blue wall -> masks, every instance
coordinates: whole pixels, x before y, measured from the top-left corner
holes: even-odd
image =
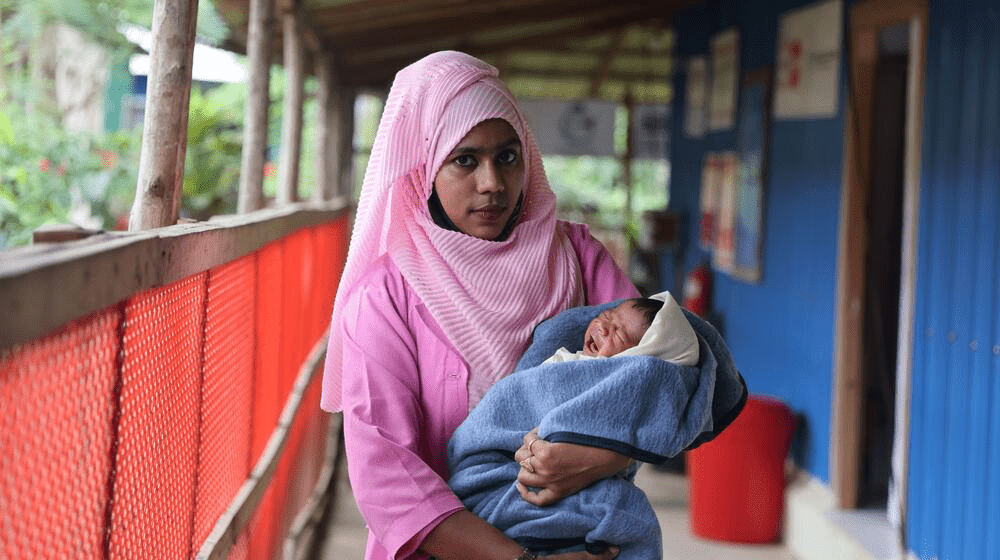
[[[843,109],[834,118],[772,122],[769,160],[770,172],[764,189],[763,278],[756,286],[732,279],[725,274],[713,273],[713,310],[752,393],[774,394],[805,417],[805,446],[795,455],[800,465],[825,482],[829,480],[828,458],[831,415],[837,243],[843,150]],[[739,28],[742,72],[775,65],[779,14],[810,3],[802,0],[754,3],[730,1],[709,3],[695,8],[677,20],[678,56],[683,60],[690,54],[708,54],[710,35],[734,25]],[[708,134],[702,139],[690,139],[683,134],[685,75],[679,71],[675,84],[676,97],[672,150],[671,207],[689,216],[684,271],[689,270],[708,255],[697,248],[698,208],[702,159],[706,151],[735,149],[736,129]],[[840,107],[845,104],[841,79]],[[670,269],[666,261],[660,269]]]
[[[1000,1],[982,2],[931,2],[924,119],[914,353],[907,543],[922,559],[975,560],[1000,558],[1000,339],[1000,113]]]

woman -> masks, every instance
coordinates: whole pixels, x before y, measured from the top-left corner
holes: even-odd
[[[493,67],[462,53],[440,51],[398,72],[380,123],[361,194],[350,249],[335,304],[324,381],[322,407],[329,411],[343,410],[349,473],[356,500],[370,531],[365,559],[426,558],[528,559],[533,555],[467,510],[448,488],[447,442],[453,431],[496,380],[512,371],[536,324],[568,307],[638,296],[636,289],[584,226],[555,220],[555,198],[547,182],[537,147],[510,94]],[[627,467],[628,458],[606,450],[568,444],[549,444],[528,433],[521,454],[532,458],[519,473],[519,483],[543,492],[523,492],[524,499],[544,506]],[[612,559],[614,550],[598,555],[575,553],[550,557],[565,560]]]

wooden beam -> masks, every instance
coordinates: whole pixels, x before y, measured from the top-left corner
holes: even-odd
[[[285,89],[283,109],[280,159],[278,168],[279,178],[276,200],[277,205],[284,205],[298,200],[299,173],[301,157],[304,91],[304,67],[305,51],[300,28],[300,18],[297,6],[293,6],[291,10],[283,14],[284,31],[283,35],[284,47]]]
[[[550,0],[492,0],[488,2],[438,2],[404,6],[397,9],[381,9],[362,16],[345,17],[341,8],[329,8],[312,11],[312,19],[330,34],[340,36],[360,35],[367,36],[372,34],[384,38],[400,31],[410,30],[419,33],[435,33],[435,28],[460,28],[475,24],[488,24],[490,28],[508,28],[521,25],[543,23],[548,20],[584,15],[593,11],[606,11],[611,6],[649,11],[652,3],[647,0],[624,0],[612,4],[599,0],[574,0],[571,5]]]
[[[459,45],[456,38],[432,39],[420,44],[393,45],[380,49],[369,49],[365,51],[349,49],[343,51],[343,59],[351,70],[352,83],[364,86],[384,83],[391,80],[396,71],[421,57],[443,48],[457,48],[475,56],[480,56],[521,49],[530,49],[537,45],[541,45],[613,30],[637,21],[637,14],[628,13],[617,17],[581,24],[571,21],[561,28],[547,30],[537,35],[527,35],[499,41],[475,41],[467,39]]]
[[[551,29],[570,26],[585,26],[589,23],[627,18],[627,22],[647,20],[651,17],[650,11],[641,5],[630,2],[609,3],[604,0],[582,0],[572,11],[567,11],[564,6],[558,4],[539,8],[530,12],[519,10],[496,13],[490,12],[475,20],[465,17],[444,17],[419,26],[409,25],[381,29],[378,33],[365,30],[354,33],[338,33],[333,39],[339,47],[356,52],[383,47],[387,45],[410,46],[428,42],[447,40],[458,41],[479,33],[514,30],[536,26],[544,33]],[[476,5],[489,5],[489,3],[476,3]]]
[[[238,201],[238,211],[242,213],[254,211],[263,207],[263,168],[266,161],[269,98],[270,51],[273,5],[273,0],[250,0],[250,8],[248,37],[249,77],[247,102],[245,108],[243,143]]]
[[[135,231],[160,227],[176,223],[179,213],[185,162],[193,54],[197,16],[197,0],[157,0],[154,4],[152,35],[151,64],[135,200],[131,211],[129,229]]]
[[[0,262],[0,309],[4,309],[4,317],[0,324],[0,350],[41,337],[69,322],[107,308],[141,291],[173,282],[235,260],[299,229],[340,219],[350,210],[340,198],[320,204],[297,203],[280,209],[268,209],[249,214],[222,217],[211,221],[175,225],[139,233],[107,233],[83,240],[54,244],[35,245],[7,250]]]

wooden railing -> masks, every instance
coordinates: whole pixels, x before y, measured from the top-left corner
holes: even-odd
[[[63,244],[46,244],[0,253],[0,407],[0,558],[277,558],[298,556],[327,497],[338,448],[339,418],[322,412],[318,406],[327,327],[349,237],[350,209],[336,203],[288,207],[129,234],[110,234]]]

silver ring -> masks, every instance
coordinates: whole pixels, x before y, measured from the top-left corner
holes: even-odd
[[[541,438],[535,438],[530,441],[528,446],[529,454],[530,452],[533,456],[534,454],[532,447],[533,444]]]
[[[534,473],[535,471],[530,461],[531,457],[529,455],[529,457],[519,462],[520,465],[524,468],[530,473]]]

